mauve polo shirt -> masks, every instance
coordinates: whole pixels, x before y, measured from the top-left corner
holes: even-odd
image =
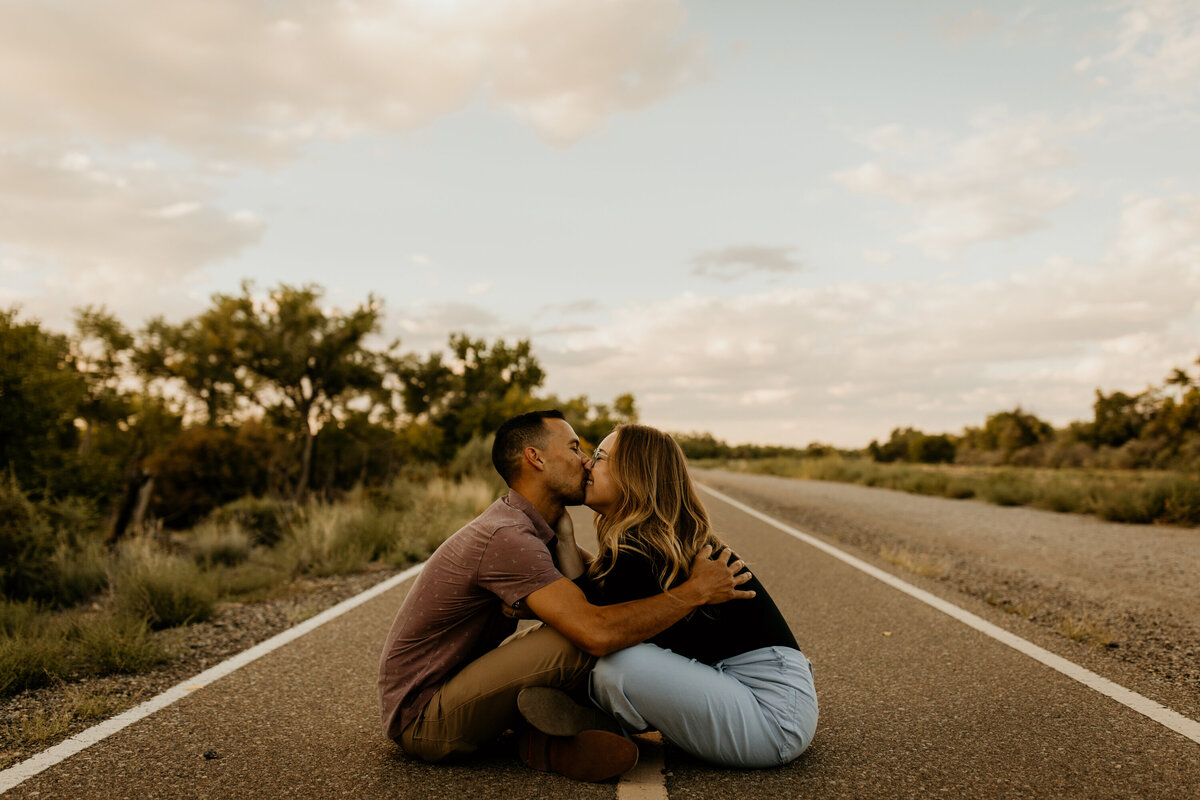
[[[384,733],[394,740],[413,722],[440,686],[462,667],[489,651],[516,630],[517,621],[502,614],[502,604],[511,605],[563,577],[555,565],[548,546],[556,534],[527,499],[512,490],[440,545],[422,570],[396,616],[385,643],[378,681]]]

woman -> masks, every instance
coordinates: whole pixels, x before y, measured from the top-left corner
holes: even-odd
[[[702,608],[647,642],[600,658],[591,676],[592,700],[632,731],[657,729],[672,743],[697,757],[728,767],[767,767],[785,764],[803,753],[814,736],[818,713],[812,668],[774,603],[755,577],[739,588],[755,590],[755,597]],[[691,481],[682,451],[669,435],[642,425],[622,425],[604,439],[594,455],[585,503],[596,512],[599,552],[589,567],[586,591],[594,604],[611,604],[650,596],[683,582],[692,559],[706,544],[721,549]]]

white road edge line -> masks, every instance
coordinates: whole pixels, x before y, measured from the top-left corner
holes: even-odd
[[[926,591],[922,590],[831,545],[775,519],[708,486],[701,484],[700,488],[720,500],[804,542],[981,632],[1147,717],[1200,745],[1200,723],[1048,651]]]
[[[395,575],[301,623],[233,656],[217,665],[116,716],[83,731],[44,751],[0,772],[0,793],[6,792],[30,778],[173,703],[196,690],[202,688],[294,640],[400,584],[419,573],[425,563],[420,563]]]

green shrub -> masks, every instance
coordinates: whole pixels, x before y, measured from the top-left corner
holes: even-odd
[[[256,600],[267,596],[272,588],[286,581],[290,576],[290,570],[270,561],[261,561],[256,558],[238,565],[214,571],[216,583],[220,596],[241,600]]]
[[[72,547],[77,547],[93,541],[102,534],[103,523],[94,503],[86,498],[70,496],[61,499],[42,503],[40,507],[45,517],[56,534],[58,541]]]
[[[108,582],[109,559],[102,542],[95,538],[82,538],[74,545],[66,541],[59,541],[53,557],[53,571],[51,585],[54,602],[59,605],[72,605],[89,599],[104,589]]]
[[[0,636],[0,696],[11,694],[47,685],[69,671],[71,662],[66,639],[60,636],[40,634],[39,635],[14,637]]]
[[[901,474],[894,488],[911,493],[939,496],[944,494],[950,479],[945,473],[915,469],[910,469]]]
[[[169,656],[163,647],[150,636],[149,626],[143,618],[118,613],[78,622],[73,636],[76,640],[76,657],[83,670],[100,675],[118,673],[125,674],[143,672],[169,660]]]
[[[50,523],[13,480],[0,480],[0,588],[5,596],[14,599],[49,599],[54,572],[53,561],[56,541]]]
[[[393,541],[397,512],[378,509],[365,501],[332,505],[315,505],[309,508],[303,520],[289,529],[277,549],[279,562],[293,573],[321,575],[340,574],[356,570],[390,549]]]
[[[211,616],[216,602],[216,581],[212,575],[204,572],[192,561],[162,552],[147,541],[134,540],[120,552],[112,582],[115,608],[119,613],[143,619],[155,630],[204,620]]]
[[[1091,501],[1088,493],[1080,484],[1064,479],[1053,479],[1041,487],[1032,503],[1036,507],[1057,512],[1080,512],[1091,510]]]
[[[410,480],[397,479],[382,487],[373,487],[367,491],[367,498],[376,508],[399,511],[404,511],[412,507],[423,494],[421,483]]]
[[[251,538],[237,522],[219,523],[210,519],[195,527],[190,533],[188,546],[192,559],[207,569],[219,564],[231,566],[247,560],[251,550]]]
[[[1101,492],[1094,501],[1095,513],[1103,519],[1116,522],[1145,524],[1154,521],[1156,514],[1156,498],[1143,486],[1129,486],[1120,491]]]
[[[448,537],[478,514],[494,501],[494,491],[489,481],[466,479],[460,482],[433,480],[427,484],[421,497],[408,512],[398,518],[391,548],[384,556],[384,560],[396,566],[402,566],[426,558]]]
[[[192,526],[217,508],[235,501],[244,494],[260,495],[266,492],[271,460],[278,456],[279,438],[277,429],[247,421],[236,432],[203,426],[186,429],[167,446],[150,456],[145,467],[155,474],[152,511],[170,529],[183,529]]]
[[[213,510],[208,521],[219,526],[237,525],[252,537],[255,543],[272,546],[278,542],[297,517],[297,510],[292,503],[268,498],[246,496]]]
[[[958,499],[968,499],[976,496],[977,491],[975,482],[965,477],[952,477],[947,483],[943,491],[943,495],[949,498]]]
[[[988,501],[1001,506],[1017,506],[1029,504],[1036,494],[1033,487],[1028,479],[1023,479],[1018,473],[1010,471],[1003,471],[988,476],[984,481],[980,489],[980,495]]]
[[[34,629],[38,620],[38,605],[32,601],[12,601],[5,599],[0,599],[0,636],[13,636],[22,635]]]
[[[491,454],[494,435],[483,437],[475,436],[457,450],[447,469],[447,474],[453,479],[474,478],[486,481],[493,481],[498,484],[502,482],[492,463]]]
[[[1175,475],[1165,479],[1162,487],[1163,497],[1161,520],[1170,523],[1184,525],[1200,525],[1200,480],[1195,475],[1191,476]]]

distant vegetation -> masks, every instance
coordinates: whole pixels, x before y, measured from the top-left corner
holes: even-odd
[[[624,393],[607,405],[537,394],[546,376],[527,342],[491,342],[453,333],[445,351],[422,356],[401,351],[399,343],[374,345],[384,313],[374,297],[346,311],[328,307],[321,287],[281,285],[263,295],[245,283],[238,294],[214,295],[208,309],[176,325],[155,317],[132,331],[103,309],[79,309],[71,332],[53,332],[13,310],[0,311],[0,696],[80,676],[145,670],[171,657],[169,642],[159,632],[212,616],[219,604],[278,595],[297,577],[341,573],[420,560],[503,489],[489,464],[490,435],[505,418],[534,408],[559,407],[588,444],[594,445],[618,423],[638,420],[633,396]],[[1097,392],[1092,419],[1057,429],[1020,408],[991,415],[983,425],[953,436],[903,428],[860,452],[826,446],[729,445],[704,432],[676,436],[695,463],[1092,513],[1114,520],[1200,524],[1200,379],[1179,368],[1162,385],[1134,395]]]
[[[1200,379],[1177,367],[1161,385],[1133,394],[1097,390],[1091,420],[1075,422],[1059,429],[1020,408],[989,415],[982,427],[969,427],[960,434],[928,434],[910,427],[894,429],[886,442],[873,441],[862,451],[840,451],[815,443],[803,449],[745,445],[731,446],[706,434],[680,434],[675,436],[695,464],[811,479],[840,481],[957,498],[977,498],[1004,505],[1029,505],[1050,510],[1089,513],[1111,521],[1200,525]]]
[[[616,424],[638,418],[632,395],[620,395],[609,405],[537,394],[546,376],[527,342],[491,342],[453,333],[445,351],[422,356],[401,351],[398,343],[372,346],[382,322],[382,306],[372,297],[350,310],[330,309],[319,286],[280,286],[261,295],[246,283],[237,295],[215,295],[207,310],[178,324],[152,318],[135,332],[101,308],[79,309],[71,333],[54,332],[12,310],[0,311],[0,696],[80,676],[145,670],[170,658],[169,640],[154,632],[206,619],[220,603],[279,595],[297,577],[340,573],[417,561],[499,495],[502,485],[490,465],[490,434],[509,416],[537,408],[560,407],[587,443],[596,444]]]

